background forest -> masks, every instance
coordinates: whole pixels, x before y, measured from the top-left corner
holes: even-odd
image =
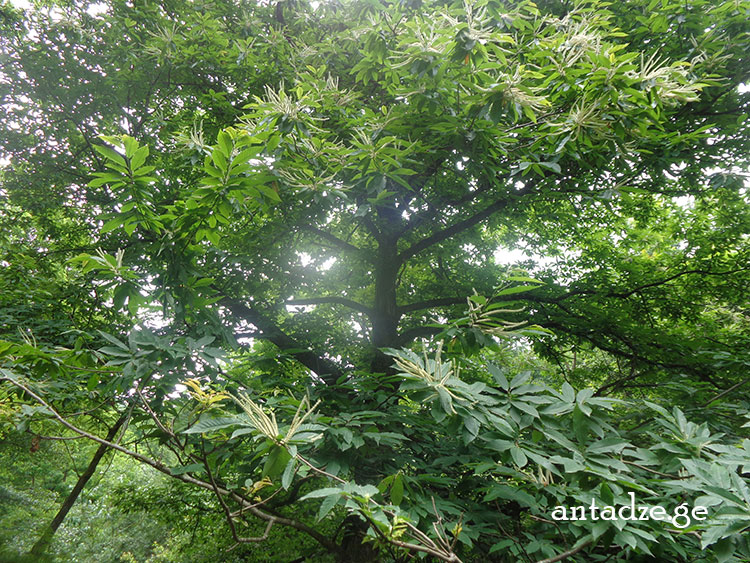
[[[750,562],[750,353],[748,155],[750,4],[747,0],[505,1],[402,0],[152,1],[41,0],[26,8],[0,4],[0,561],[194,562],[209,561],[681,562]],[[665,521],[554,520],[555,506],[628,505],[633,493],[641,505],[707,507],[708,518],[681,526]]]

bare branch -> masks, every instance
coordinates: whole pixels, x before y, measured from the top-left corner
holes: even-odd
[[[624,463],[636,467],[640,469],[665,478],[676,480],[684,479],[689,478],[686,476],[672,475],[664,473],[654,470],[642,465],[636,463],[620,459]]]
[[[277,519],[273,516],[269,519],[263,535],[256,537],[242,537],[237,534],[236,527],[234,521],[233,515],[225,501],[216,482],[208,464],[204,458],[203,463],[208,475],[215,494],[224,512],[234,540],[238,543],[255,543],[263,541],[268,538],[269,532]]]
[[[370,525],[373,530],[385,541],[397,547],[413,551],[426,553],[443,561],[449,563],[462,563],[461,559],[451,551],[446,551],[439,546],[430,538],[413,525],[406,523],[407,527],[423,545],[416,544],[405,542],[386,536],[372,519],[365,515],[363,515]]]

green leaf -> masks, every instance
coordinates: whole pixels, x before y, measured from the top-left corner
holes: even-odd
[[[271,200],[279,203],[282,201],[280,197],[276,191],[272,188],[263,184],[257,184],[255,187],[267,198]]]
[[[220,131],[217,137],[217,146],[225,158],[224,163],[230,156],[232,151],[233,145],[232,139],[230,135],[224,131]],[[226,165],[222,167],[217,164],[218,168],[226,169]]]
[[[200,463],[196,463],[185,466],[178,466],[170,468],[170,475],[181,475],[187,473],[193,473],[206,471],[204,465]]]
[[[450,415],[457,414],[453,406],[453,401],[451,396],[445,388],[441,387],[437,387],[437,390],[442,409],[446,414]]]
[[[510,389],[515,389],[526,383],[531,377],[532,373],[529,371],[525,371],[516,375],[510,384]]]
[[[88,381],[87,386],[88,391],[92,391],[96,388],[99,383],[99,376],[97,373],[93,373],[95,374],[92,374]]]
[[[214,149],[211,153],[211,157],[212,161],[216,167],[222,174],[226,174],[228,169],[228,162],[227,158],[218,148],[214,148]]]
[[[136,171],[144,164],[149,153],[149,149],[148,146],[142,146],[136,150],[131,158],[130,163],[131,170]]]
[[[116,347],[107,346],[99,348],[99,352],[103,354],[112,355],[114,356],[130,358],[132,355],[130,351],[125,351]]]
[[[495,294],[497,297],[528,292],[539,288],[539,285],[522,285],[508,288],[500,291]]]
[[[250,434],[257,432],[255,428],[253,427],[246,427],[242,428],[239,428],[233,432],[231,436],[230,435],[230,439],[233,439],[240,436]]]
[[[283,490],[288,490],[289,487],[294,477],[297,462],[295,458],[291,457],[288,462],[286,466],[282,475],[281,483]]]
[[[319,509],[317,516],[317,521],[320,521],[325,518],[336,505],[340,501],[340,496],[334,495],[329,495],[324,498]]]
[[[342,490],[338,488],[330,488],[326,488],[318,489],[307,494],[300,498],[300,500],[307,500],[309,499],[327,497],[333,495],[339,496],[343,494]]]
[[[377,486],[378,489],[380,493],[384,493],[386,491],[393,480],[395,476],[396,475],[389,475],[382,479],[378,485]]]
[[[267,477],[276,478],[281,474],[290,460],[291,456],[285,447],[278,445],[273,445],[270,452],[266,457],[262,473],[263,477],[269,476]]]
[[[103,156],[108,160],[120,166],[124,169],[126,169],[127,165],[124,157],[113,149],[107,146],[99,145],[93,145],[93,147],[99,154]]]
[[[730,538],[724,538],[713,545],[713,552],[717,559],[717,563],[723,563],[731,560],[736,550],[734,541]]]
[[[129,352],[129,347],[121,341],[112,335],[99,330],[99,334],[108,341],[113,344],[117,347]]]
[[[516,465],[520,468],[524,467],[528,462],[527,457],[522,449],[514,446],[510,448],[511,457]]]
[[[588,437],[590,421],[589,419],[577,405],[573,412],[573,426],[578,442],[582,447],[586,442]]]
[[[570,403],[574,402],[576,398],[576,394],[574,389],[569,383],[565,382],[562,387],[562,394],[565,401]]]
[[[393,479],[393,483],[391,487],[390,496],[392,504],[396,505],[400,505],[403,499],[404,492],[403,477],[401,473],[397,473]]]
[[[480,428],[480,423],[474,416],[470,415],[463,416],[463,422],[464,426],[468,432],[472,440],[477,436]]]
[[[491,363],[487,363],[487,369],[492,376],[495,381],[502,390],[508,391],[510,387],[507,379],[503,373],[501,368]]]
[[[113,295],[113,305],[116,310],[119,310],[123,308],[130,294],[130,288],[128,284],[123,284],[118,286]]]
[[[216,246],[220,246],[220,238],[219,234],[215,231],[206,229],[204,232],[205,237],[212,245]]]
[[[236,417],[213,417],[205,414],[193,425],[182,432],[186,434],[201,433],[214,432],[243,422]]]
[[[100,230],[100,233],[103,234],[114,230],[122,226],[123,220],[120,216],[110,220],[104,224]]]

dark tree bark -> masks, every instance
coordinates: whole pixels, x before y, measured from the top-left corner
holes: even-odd
[[[371,369],[374,373],[390,373],[392,360],[378,349],[386,347],[395,347],[398,341],[398,325],[401,316],[397,308],[397,283],[400,264],[398,257],[397,236],[383,238],[379,243],[375,265],[375,294],[373,312],[371,317],[372,327],[372,345],[375,349]]]

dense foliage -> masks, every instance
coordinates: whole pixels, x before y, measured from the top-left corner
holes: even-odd
[[[748,318],[747,91],[750,7],[747,1],[507,2],[278,2],[272,5],[228,2],[55,2],[22,12],[5,3],[0,10],[2,124],[0,186],[0,420],[4,452],[30,446],[12,468],[20,476],[26,464],[54,465],[55,447],[39,448],[46,438],[86,438],[91,451],[75,440],[71,477],[26,488],[16,476],[0,492],[14,508],[0,514],[3,526],[34,518],[37,542],[16,542],[3,531],[7,556],[88,558],[65,534],[97,526],[74,512],[87,497],[112,510],[120,529],[105,550],[92,538],[87,549],[111,560],[405,561],[415,557],[446,561],[740,561],[750,559],[747,414]],[[645,505],[707,507],[708,517],[688,522],[553,519],[556,506],[626,506],[634,496]],[[138,535],[134,549],[119,548],[115,537]],[[62,507],[53,518],[48,502],[58,497]],[[86,485],[99,470],[104,485]],[[112,474],[131,475],[124,488]],[[150,528],[132,513],[150,515]]]

